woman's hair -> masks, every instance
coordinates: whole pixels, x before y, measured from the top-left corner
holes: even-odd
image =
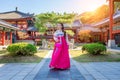
[[[66,30],[65,32],[63,23],[60,23],[62,27],[62,32],[64,32],[64,36],[66,40]]]

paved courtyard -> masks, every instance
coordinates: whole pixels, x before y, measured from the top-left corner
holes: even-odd
[[[45,59],[44,59],[39,63],[14,63],[4,64],[0,64],[0,80],[120,80],[120,62],[99,62],[83,63],[79,63],[71,59],[71,68],[67,70],[61,70],[49,69],[48,65],[50,60],[51,54],[51,50],[48,55],[47,55]]]

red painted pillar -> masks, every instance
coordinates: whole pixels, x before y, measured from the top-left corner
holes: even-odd
[[[5,31],[3,31],[2,34],[2,44],[4,47],[5,43]]]
[[[10,44],[12,44],[12,32],[10,32]]]
[[[109,5],[110,11],[109,9],[110,13],[110,16],[109,14],[110,20],[109,25],[110,37],[109,36],[110,40],[113,40],[112,30],[113,26],[113,18],[114,6],[114,1],[113,0],[109,0]]]

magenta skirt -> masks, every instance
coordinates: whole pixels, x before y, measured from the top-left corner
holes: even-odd
[[[66,41],[64,37],[62,37],[62,44],[58,42],[55,43],[54,48],[52,55],[52,56],[49,66],[51,68],[65,69],[69,69],[70,67],[70,60],[69,55],[68,46]]]

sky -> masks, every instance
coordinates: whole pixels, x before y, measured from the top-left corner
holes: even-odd
[[[28,12],[31,13],[40,14],[38,13],[53,12],[51,11],[62,13],[67,12],[65,13],[70,13],[74,12],[79,14],[84,12],[86,11],[90,11],[94,10],[100,6],[106,3],[106,0],[1,0],[0,5],[0,12],[4,12],[11,11],[15,10],[15,7],[18,7],[18,10],[23,12],[28,13]]]

